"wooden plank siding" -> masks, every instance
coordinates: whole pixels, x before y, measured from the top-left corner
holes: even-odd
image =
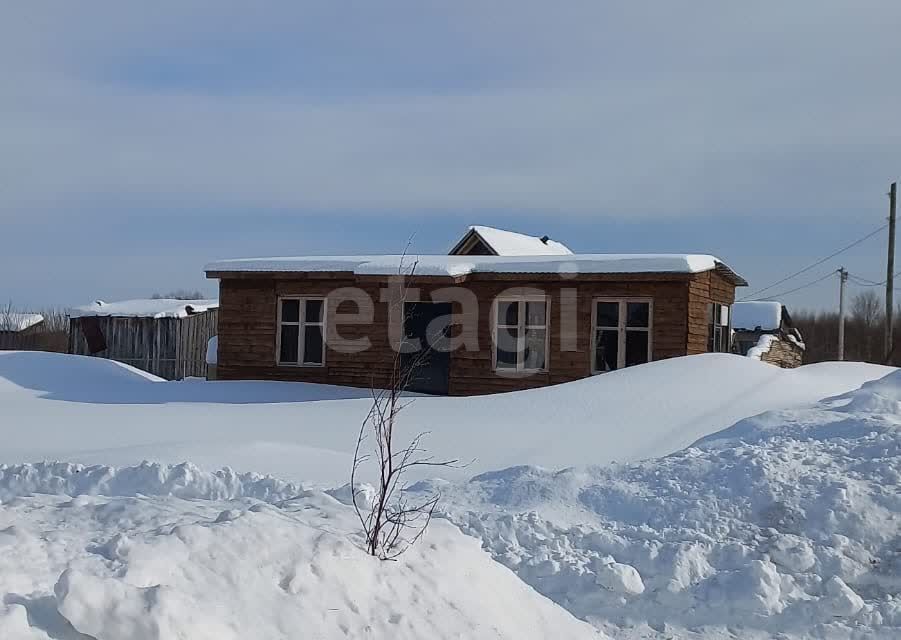
[[[96,321],[106,343],[106,349],[97,353],[92,353],[80,327],[81,318],[70,318],[68,353],[80,355],[90,355],[120,361],[168,380],[175,380],[190,376],[206,377],[207,368],[205,354],[208,340],[216,334],[218,310],[212,309],[182,318],[168,318],[92,316],[91,320]]]
[[[686,353],[690,355],[703,353],[707,353],[709,326],[709,316],[708,303],[716,303],[730,305],[734,303],[735,295],[735,286],[729,282],[718,273],[713,271],[697,274],[689,281],[688,288],[689,303],[688,308],[688,341]]]
[[[734,285],[715,272],[696,274],[583,274],[571,279],[554,274],[478,274],[467,278],[462,287],[478,298],[477,317],[464,317],[460,303],[452,300],[454,313],[452,337],[474,342],[475,350],[455,349],[450,355],[450,395],[469,395],[529,388],[579,379],[591,375],[591,329],[593,300],[598,297],[627,298],[648,298],[653,300],[652,357],[656,360],[706,351],[707,336],[706,304],[713,299],[730,305],[734,297]],[[219,343],[217,374],[219,379],[264,379],[303,381],[363,387],[380,386],[387,379],[394,356],[389,334],[389,302],[379,299],[388,277],[332,273],[285,274],[211,273],[210,277],[220,277]],[[542,289],[550,303],[549,338],[546,372],[527,375],[500,374],[492,369],[492,302],[499,294],[524,287]],[[278,296],[330,296],[334,291],[355,288],[373,301],[374,322],[363,325],[338,324],[336,314],[356,312],[355,303],[346,300],[339,307],[331,297],[327,305],[325,365],[320,367],[277,366]],[[409,286],[418,288],[420,300],[427,300],[440,288],[453,287],[460,279],[414,276]],[[341,352],[349,342],[367,338],[372,346],[364,351],[352,354]],[[563,324],[560,310],[574,308],[575,337]]]

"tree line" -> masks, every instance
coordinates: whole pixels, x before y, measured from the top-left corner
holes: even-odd
[[[875,291],[869,290],[858,293],[851,298],[846,310],[844,360],[882,363],[886,362],[885,345],[885,314],[883,300]],[[809,363],[836,360],[838,355],[838,338],[839,316],[837,311],[802,311],[792,312],[792,320],[801,333],[806,347],[804,362]],[[901,307],[895,311],[893,320],[895,340],[898,345],[890,359],[890,364],[901,365]]]

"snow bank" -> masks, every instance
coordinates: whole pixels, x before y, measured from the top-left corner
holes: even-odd
[[[309,492],[277,507],[251,502],[186,501],[174,498],[36,497],[16,500],[0,509],[0,549],[15,549],[15,553],[0,552],[0,637],[12,640],[27,638],[94,638],[98,640],[206,640],[265,640],[293,637],[324,639],[369,638],[423,639],[494,638],[525,640],[602,638],[600,633],[540,596],[479,549],[478,543],[447,523],[436,520],[424,539],[396,562],[380,562],[361,551],[354,512],[323,493]]]
[[[769,412],[743,421],[669,457],[614,468],[584,467],[555,472],[533,467],[518,467],[477,476],[462,486],[440,483],[447,517],[481,540],[485,548],[539,591],[618,637],[646,637],[665,630],[674,635],[703,628],[714,637],[726,637],[726,628],[742,637],[811,637],[900,637],[901,625],[901,372],[895,372],[854,392],[823,401],[809,408]]]
[[[4,419],[0,420],[0,464],[55,460],[130,467],[146,459],[175,465],[188,460],[204,469],[229,468],[270,474],[294,482],[314,482],[329,486],[345,483],[357,432],[370,407],[369,390],[297,383],[209,381],[151,382],[153,377],[109,360],[55,354],[0,352],[0,398]],[[448,479],[462,479],[481,472],[523,464],[553,468],[638,460],[673,453],[746,417],[771,409],[797,407],[849,391],[894,369],[857,363],[832,363],[785,370],[739,356],[707,355],[656,362],[548,388],[472,398],[417,397],[400,415],[400,435],[405,439],[421,431],[430,431],[426,444],[434,455],[472,461],[467,469],[441,470]]]
[[[762,334],[759,338],[755,346],[750,348],[747,353],[746,356],[752,359],[760,361],[766,353],[768,353],[774,343],[780,341],[777,336],[770,334]]]
[[[167,465],[145,462],[135,466],[122,468],[100,465],[87,466],[79,464],[42,462],[34,464],[0,465],[0,501],[37,493],[75,496],[86,495],[129,496],[148,495],[210,500],[229,500],[248,498],[272,502],[297,496],[303,489],[298,485],[278,480],[271,476],[254,473],[237,473],[228,468],[210,472],[204,471],[192,464]]]
[[[783,306],[781,302],[763,301],[750,301],[748,302],[737,302],[732,305],[732,319],[733,329],[750,331],[761,330],[765,331],[776,330],[781,327]]]
[[[209,339],[207,346],[205,357],[205,362],[208,364],[217,364],[218,358],[218,336],[214,336]]]
[[[99,300],[90,305],[76,307],[70,310],[70,317],[101,316],[128,317],[171,318],[183,318],[193,313],[198,313],[218,307],[218,300],[214,299],[185,300],[177,299],[135,299],[109,303]]]

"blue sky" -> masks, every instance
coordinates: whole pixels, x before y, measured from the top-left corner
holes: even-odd
[[[901,175],[901,83],[895,77],[901,56],[901,5],[891,0],[724,3],[720,1],[650,2],[297,2],[256,5],[227,1],[184,0],[154,3],[9,3],[0,10],[0,104],[3,143],[0,162],[0,298],[28,308],[145,296],[164,289],[199,288],[214,295],[216,283],[203,280],[202,265],[213,259],[257,255],[399,252],[411,235],[420,252],[443,252],[471,224],[487,224],[555,237],[582,252],[700,252],[717,254],[748,278],[756,289],[877,228],[887,215],[887,184]],[[842,265],[870,280],[882,280],[886,238],[881,236],[773,291],[790,289]],[[785,298],[793,307],[834,305],[837,283],[830,280]]]

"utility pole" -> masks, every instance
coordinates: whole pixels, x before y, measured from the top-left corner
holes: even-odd
[[[844,360],[845,325],[845,287],[848,277],[848,273],[843,266],[839,269],[840,279],[839,312],[838,343],[838,354],[837,358],[840,362]]]
[[[894,279],[895,234],[896,222],[896,199],[897,183],[893,182],[890,187],[889,196],[889,230],[885,303],[886,304],[885,319],[885,364],[889,364],[888,360],[892,357],[893,349],[893,301]]]

